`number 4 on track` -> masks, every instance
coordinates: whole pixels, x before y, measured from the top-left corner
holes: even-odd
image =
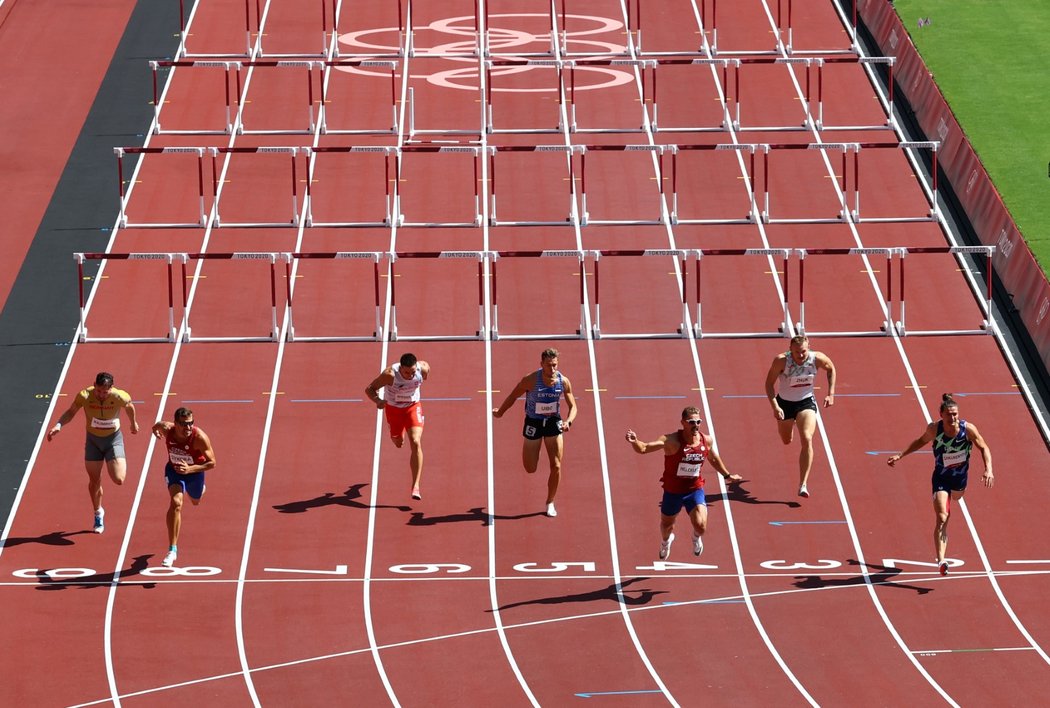
[[[655,561],[652,566],[637,566],[635,570],[660,572],[667,571],[706,570],[716,570],[719,566],[706,564],[666,561]]]

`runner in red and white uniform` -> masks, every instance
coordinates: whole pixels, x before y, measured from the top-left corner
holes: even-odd
[[[817,407],[814,391],[814,385],[818,369],[827,370],[828,390],[823,402],[825,408],[833,406],[836,381],[836,372],[834,364],[824,353],[809,349],[809,339],[802,334],[791,338],[789,350],[778,355],[773,361],[766,378],[765,389],[778,425],[778,430],[783,444],[788,445],[792,442],[795,427],[799,430],[801,446],[799,461],[799,497],[809,497],[807,484],[813,458],[813,441],[817,420]]]
[[[421,500],[420,486],[423,462],[421,439],[424,423],[424,419],[420,396],[420,388],[429,375],[430,367],[427,362],[418,360],[413,353],[404,353],[398,363],[387,368],[366,387],[365,392],[368,397],[379,409],[383,409],[390,428],[390,438],[397,448],[402,448],[407,430],[411,451],[410,464],[411,474],[411,497],[416,500]],[[377,394],[380,387],[385,390],[382,398]]]
[[[625,438],[640,455],[663,450],[665,455],[662,482],[664,491],[661,506],[661,544],[659,554],[661,560],[667,560],[674,537],[673,529],[676,517],[683,507],[688,513],[693,529],[693,554],[699,556],[703,551],[702,537],[706,530],[708,516],[702,471],[703,466],[708,460],[727,482],[741,481],[741,476],[730,473],[714,448],[713,437],[702,432],[699,426],[702,422],[698,408],[690,406],[682,411],[681,430],[664,435],[652,442],[641,442],[633,430],[627,430]]]
[[[166,447],[168,461],[165,467],[165,480],[171,500],[166,518],[169,541],[169,550],[162,562],[165,567],[172,567],[177,557],[178,549],[177,545],[181,528],[181,515],[184,495],[188,495],[194,507],[199,504],[205,491],[205,472],[215,467],[215,456],[210,439],[206,433],[195,425],[193,411],[180,406],[174,413],[174,422],[160,421],[153,426],[152,432],[159,439],[163,439]]]

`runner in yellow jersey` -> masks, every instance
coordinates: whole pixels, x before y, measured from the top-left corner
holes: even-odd
[[[104,510],[101,503],[103,494],[101,479],[102,466],[105,460],[109,476],[115,484],[122,485],[126,475],[126,460],[123,437],[120,428],[120,410],[125,410],[130,424],[131,432],[136,435],[139,430],[135,408],[128,393],[114,387],[113,374],[101,372],[96,376],[95,385],[80,391],[58,421],[46,434],[49,442],[61,431],[62,427],[72,421],[78,410],[83,409],[86,417],[87,429],[85,449],[85,467],[89,477],[88,488],[94,510],[93,533],[102,533],[104,529]]]

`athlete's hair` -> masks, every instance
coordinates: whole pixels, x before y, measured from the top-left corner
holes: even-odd
[[[683,421],[692,416],[700,416],[700,411],[697,407],[693,406],[689,406],[684,408],[682,412],[682,419]]]
[[[807,335],[796,335],[791,338],[790,343],[791,346],[799,346],[809,341]]]
[[[417,358],[414,354],[410,353],[404,353],[400,358],[400,365],[406,368],[415,366],[417,363]]]
[[[174,413],[174,417],[176,421],[182,421],[192,416],[193,412],[192,410],[184,407],[181,407],[176,409]]]
[[[541,354],[541,360],[547,360],[559,357],[559,353],[557,349],[549,348],[544,350]]]
[[[957,408],[958,406],[957,402],[954,399],[952,393],[943,393],[942,396],[942,400],[940,406],[940,412],[944,413],[943,412],[947,409],[953,407]]]
[[[110,387],[114,385],[114,378],[112,374],[107,372],[99,372],[96,377],[95,382],[95,386]]]

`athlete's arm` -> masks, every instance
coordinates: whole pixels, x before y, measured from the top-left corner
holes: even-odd
[[[74,398],[69,407],[66,411],[62,413],[55,425],[50,428],[47,433],[46,438],[48,442],[60,431],[61,427],[72,421],[83,402],[78,394]]]
[[[175,426],[174,424],[166,421],[159,421],[153,425],[151,429],[153,435],[158,438],[162,437]]]
[[[216,464],[215,456],[209,436],[202,430],[198,428],[195,446],[197,450],[205,457],[205,461],[198,465],[190,465],[185,468],[186,473],[200,472],[210,470],[214,468]]]
[[[125,408],[131,427],[131,432],[136,435],[139,431],[139,425],[137,421],[135,405],[130,400],[126,403]]]
[[[985,470],[982,480],[987,487],[993,486],[994,482],[994,475],[992,469],[992,458],[989,446],[986,443],[980,433],[972,423],[967,422],[967,436],[973,445],[979,448],[981,452]]]
[[[423,380],[427,380],[430,372],[430,367],[428,362],[422,361],[417,361],[417,365],[420,372]]]
[[[720,474],[726,482],[735,482],[740,481],[744,478],[737,474],[731,474],[715,449],[712,436],[704,435],[705,444],[710,452],[708,459],[710,460],[712,465]]]
[[[774,415],[777,420],[784,420],[784,413],[776,401],[776,386],[777,380],[780,375],[784,371],[786,363],[786,359],[784,355],[778,355],[773,361],[766,377],[765,386],[766,395],[771,405]]]
[[[567,428],[571,426],[577,414],[577,407],[570,380],[562,374],[563,387],[563,391],[566,403],[567,413],[566,417],[563,422],[563,427]]]
[[[393,383],[393,368],[386,369],[378,376],[366,387],[365,392],[368,398],[379,408],[384,408],[385,403],[378,395],[378,389]]]
[[[644,442],[639,439],[633,430],[627,430],[625,438],[632,446],[635,451],[640,454],[645,454],[655,452],[662,450],[668,455],[675,454],[678,450],[678,446],[675,440],[670,439],[671,435],[664,435],[656,440],[649,442]]]
[[[494,417],[499,418],[510,408],[519,397],[531,390],[535,377],[535,373],[530,373],[523,377],[509,394],[498,408],[493,410]]]
[[[892,456],[887,460],[887,464],[892,467],[901,459],[905,456],[920,449],[933,440],[936,435],[936,423],[930,423],[924,433],[913,441],[900,453]]]
[[[822,353],[816,353],[815,362],[819,368],[823,368],[827,371],[828,383],[828,392],[823,402],[824,407],[828,407],[834,404],[834,398],[837,374],[835,366],[828,356]]]

